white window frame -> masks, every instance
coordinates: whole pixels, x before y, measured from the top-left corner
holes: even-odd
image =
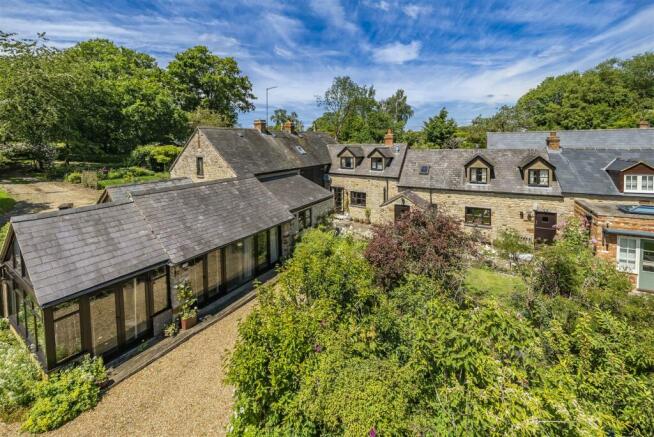
[[[624,175],[624,193],[654,193],[654,175]],[[633,182],[635,178],[636,184],[636,189],[633,188]]]
[[[488,182],[488,169],[484,167],[471,167],[469,171],[470,175],[469,176],[469,183],[474,184],[487,184]],[[478,182],[477,179],[472,175],[474,174],[476,175],[477,172],[480,172],[481,176],[480,180]]]
[[[625,237],[619,236],[618,239],[618,246],[616,252],[616,261],[618,269],[622,271],[634,274],[638,274],[639,270],[640,250],[640,239],[638,238]],[[633,266],[630,266],[629,259],[622,257],[624,248],[626,254],[630,254],[633,250]],[[633,247],[626,247],[629,245],[633,245]]]

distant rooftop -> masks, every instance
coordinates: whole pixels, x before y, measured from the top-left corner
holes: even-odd
[[[555,131],[560,140],[560,148],[589,149],[654,149],[654,128],[631,128],[629,129],[602,129],[580,130],[563,130]],[[528,131],[524,132],[487,132],[487,149],[533,149],[545,147],[547,138],[551,131]]]

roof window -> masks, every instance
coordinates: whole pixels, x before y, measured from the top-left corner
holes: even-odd
[[[428,165],[421,165],[419,170],[419,174],[422,175],[427,175],[429,174],[430,166]]]
[[[298,153],[302,155],[305,155],[306,153],[305,149],[301,146],[300,145],[296,145],[295,147]]]

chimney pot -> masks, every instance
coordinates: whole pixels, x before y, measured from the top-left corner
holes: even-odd
[[[287,120],[283,125],[282,127],[282,131],[287,133],[291,133],[291,134],[295,133],[295,129],[294,124],[291,120]]]
[[[644,119],[643,119],[639,121],[638,127],[642,129],[646,129],[651,127],[649,121]]]
[[[254,128],[260,132],[262,133],[266,133],[267,131],[266,120],[262,120],[260,119],[258,120],[254,120]]]
[[[551,150],[560,150],[560,139],[558,136],[556,131],[551,131],[546,141],[547,143],[547,147]]]
[[[394,143],[394,136],[393,132],[391,128],[388,128],[387,132],[384,137],[384,145],[390,147],[392,147]]]

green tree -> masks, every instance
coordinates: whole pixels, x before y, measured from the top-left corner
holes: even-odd
[[[457,124],[453,119],[448,117],[449,115],[447,110],[443,106],[438,114],[425,121],[423,127],[423,133],[426,144],[427,143],[432,147],[437,147],[444,148],[449,140],[454,137],[457,130]]]
[[[195,46],[175,55],[174,59],[169,63],[167,71],[171,78],[182,108],[187,111],[192,111],[200,107],[206,108],[216,112],[226,119],[231,121],[232,125],[236,123],[238,112],[246,112],[255,109],[252,100],[256,98],[252,93],[252,86],[248,77],[243,75],[235,59],[231,57],[220,57],[214,54],[205,46]]]
[[[512,267],[512,263],[517,262],[518,260],[518,255],[525,253],[530,253],[534,247],[525,241],[517,230],[513,228],[509,228],[507,229],[502,229],[499,234],[497,239],[493,241],[493,245],[498,251],[501,257],[509,261],[509,267]]]
[[[344,127],[354,115],[364,116],[371,103],[371,96],[374,100],[374,88],[365,86],[358,85],[348,76],[339,76],[334,79],[330,87],[325,91],[324,95],[317,98],[317,105],[325,110],[325,114],[313,123],[318,130],[325,130],[333,134],[339,140],[344,140],[342,131]]]
[[[403,89],[398,89],[395,93],[388,98],[379,102],[382,110],[390,115],[395,123],[401,123],[406,124],[410,118],[414,115],[414,110],[407,102],[407,96]]]
[[[191,130],[200,126],[221,127],[233,127],[233,122],[231,117],[226,117],[215,111],[203,107],[199,107],[188,113],[188,124]]]
[[[294,124],[296,131],[304,131],[304,126],[297,113],[294,111],[289,114],[287,110],[282,108],[278,108],[280,109],[276,109],[270,119],[273,123],[273,130],[281,130],[285,122],[290,121]]]

